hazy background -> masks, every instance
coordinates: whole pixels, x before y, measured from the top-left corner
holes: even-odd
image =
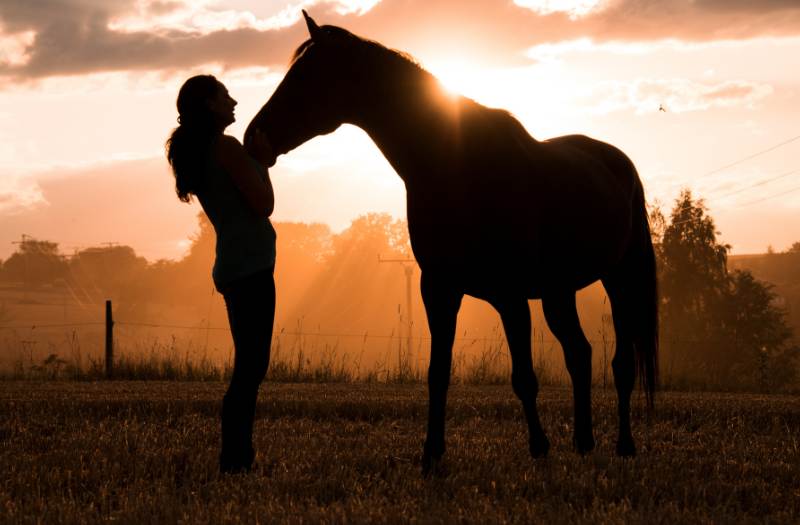
[[[732,255],[786,250],[800,238],[800,61],[800,4],[794,1],[666,0],[521,0],[511,1],[327,0],[303,2],[251,0],[49,0],[18,2],[0,0],[0,260],[9,261],[24,237],[57,243],[51,252],[67,266],[61,282],[33,290],[9,277],[0,297],[0,324],[28,327],[0,333],[8,346],[39,354],[99,351],[102,326],[59,329],[40,325],[102,322],[102,300],[114,298],[120,340],[140,351],[169,348],[226,359],[230,354],[224,307],[210,280],[212,235],[198,218],[199,205],[178,203],[162,145],[176,122],[175,97],[182,82],[191,75],[211,72],[223,81],[239,104],[231,134],[238,136],[284,75],[291,52],[308,36],[299,14],[303,7],[321,24],[335,24],[409,53],[451,88],[487,105],[508,108],[538,140],[566,133],[584,133],[619,146],[636,162],[650,200],[668,212],[683,187],[704,199],[722,242],[730,244]],[[372,363],[395,358],[409,324],[405,274],[401,263],[379,263],[379,258],[407,258],[404,186],[363,132],[346,125],[333,134],[315,139],[280,159],[271,171],[277,201],[273,218],[279,232],[277,329],[285,346],[366,356]],[[502,334],[496,314],[483,303],[467,299],[460,317],[457,347],[479,353],[494,349]],[[587,335],[599,350],[610,330],[603,290],[598,285],[580,292],[582,318]],[[790,305],[797,287],[785,271],[754,257],[730,261],[780,285],[782,306]],[[427,359],[426,330],[415,268],[411,277],[412,353],[416,361]],[[542,352],[557,351],[534,303],[534,325]],[[109,265],[129,271],[125,279],[108,272]]]

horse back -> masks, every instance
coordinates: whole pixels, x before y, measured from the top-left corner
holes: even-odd
[[[480,297],[480,288],[496,289],[498,284],[476,276],[496,274],[517,282],[523,274],[529,282],[530,296],[539,296],[544,281],[559,282],[577,289],[596,280],[622,257],[630,236],[632,201],[639,181],[632,163],[625,154],[611,145],[580,135],[565,136],[539,142],[515,129],[509,133],[484,125],[480,134],[471,139],[461,135],[463,150],[458,158],[451,159],[418,190],[407,184],[409,225],[414,252],[424,271],[426,266],[439,266],[462,271],[466,280],[472,280]]]
[[[630,201],[641,187],[637,172],[631,160],[624,152],[612,145],[584,135],[567,135],[550,139],[542,143],[545,148],[549,147],[558,152],[562,157],[567,156],[577,159],[588,165],[587,159],[599,163],[604,169],[596,172],[600,178],[600,183],[604,185],[608,184],[624,199]]]

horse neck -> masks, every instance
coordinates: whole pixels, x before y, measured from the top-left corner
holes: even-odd
[[[362,98],[363,103],[354,122],[368,134],[402,179],[409,184],[416,174],[423,174],[427,177],[441,171],[440,166],[454,153],[452,139],[456,133],[453,113],[462,105],[459,101],[445,99],[439,92],[434,79],[421,78],[409,84],[389,83],[377,86]]]

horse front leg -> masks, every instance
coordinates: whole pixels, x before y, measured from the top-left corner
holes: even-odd
[[[445,413],[447,393],[449,387],[452,359],[452,348],[454,340],[458,312],[464,293],[458,292],[445,280],[444,276],[432,275],[423,271],[421,278],[421,291],[431,335],[431,351],[428,375],[429,407],[427,434],[422,457],[422,465],[423,475],[428,476],[435,468],[445,451]]]
[[[506,335],[512,360],[512,389],[522,403],[529,431],[529,451],[532,457],[536,458],[545,457],[549,450],[550,444],[541,424],[536,404],[537,396],[539,391],[537,378],[533,367],[531,341],[531,325],[530,308],[526,297],[522,296],[517,298],[491,302],[500,314]]]

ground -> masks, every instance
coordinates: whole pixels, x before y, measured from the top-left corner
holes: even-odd
[[[645,421],[642,399],[635,400],[634,432],[640,455],[627,461],[613,457],[617,410],[613,391],[596,390],[594,400],[597,451],[583,458],[571,450],[571,391],[566,389],[545,389],[540,396],[541,417],[553,444],[549,458],[535,461],[528,456],[526,432],[519,405],[509,386],[453,386],[448,404],[448,451],[442,471],[432,479],[422,479],[418,463],[424,432],[427,398],[423,385],[315,384],[268,384],[262,389],[255,430],[258,457],[254,473],[222,477],[217,473],[218,415],[224,383],[158,382],[0,382],[0,523],[64,523],[114,521],[125,523],[269,523],[415,522],[432,523],[699,523],[797,523],[800,518],[800,397],[709,393],[660,393],[652,421]]]

